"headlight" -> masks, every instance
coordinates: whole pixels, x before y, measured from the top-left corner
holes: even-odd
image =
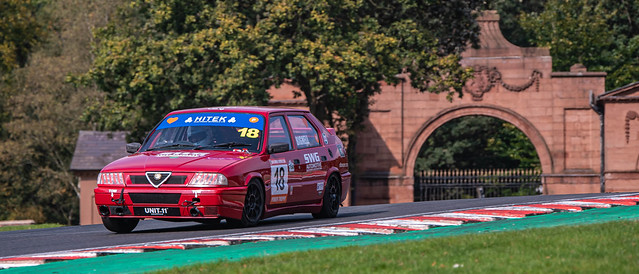
[[[98,178],[97,184],[100,185],[124,185],[123,173],[99,173]]]
[[[205,187],[206,186],[224,186],[228,185],[228,180],[224,175],[217,173],[196,173],[191,179],[188,185],[191,186]]]

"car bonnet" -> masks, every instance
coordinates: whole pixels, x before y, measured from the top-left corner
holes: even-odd
[[[156,171],[189,172],[215,172],[229,165],[247,158],[251,157],[252,154],[229,151],[203,151],[183,150],[175,151],[157,151],[141,153],[122,158],[111,163],[104,168],[101,172],[133,172]]]

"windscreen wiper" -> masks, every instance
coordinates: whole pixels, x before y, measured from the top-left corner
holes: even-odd
[[[242,143],[238,142],[224,142],[226,143],[222,143],[214,145],[213,147],[229,147],[227,148],[236,147],[244,147],[251,146],[251,144]]]
[[[161,149],[174,148],[186,148],[186,147],[190,148],[195,147],[195,145],[191,143],[188,143],[183,142],[179,143],[175,143],[167,145],[155,147],[147,149],[147,151],[157,150]]]

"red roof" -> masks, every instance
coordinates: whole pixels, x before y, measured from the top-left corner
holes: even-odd
[[[279,112],[304,112],[308,113],[308,110],[287,108],[262,107],[256,106],[225,106],[223,107],[213,107],[197,108],[180,110],[172,111],[169,115],[185,113],[210,112],[239,112],[244,113],[267,114]]]

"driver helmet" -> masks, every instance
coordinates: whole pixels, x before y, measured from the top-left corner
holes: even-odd
[[[189,127],[188,134],[188,141],[192,143],[197,146],[211,145],[213,138],[213,133],[211,128],[207,126],[191,126],[193,127]]]

